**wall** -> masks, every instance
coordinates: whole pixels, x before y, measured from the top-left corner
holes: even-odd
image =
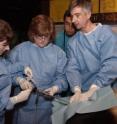
[[[63,22],[63,16],[65,11],[68,7],[70,0],[50,0],[50,17],[52,17],[54,21],[54,22],[58,23],[59,22]]]

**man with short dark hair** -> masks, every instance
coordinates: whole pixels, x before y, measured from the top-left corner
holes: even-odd
[[[63,31],[61,31],[57,33],[54,41],[56,45],[60,47],[61,48],[66,52],[67,43],[70,37],[72,37],[76,32],[76,30],[73,24],[72,23],[70,12],[69,10],[66,10],[64,14],[64,18],[63,19],[64,23],[64,27]]]

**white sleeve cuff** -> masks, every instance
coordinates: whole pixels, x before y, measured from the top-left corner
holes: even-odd
[[[94,84],[92,84],[90,88],[91,90],[93,88],[100,89],[100,87]]]
[[[75,86],[73,90],[74,94],[76,92],[81,92],[81,90],[79,86]]]
[[[59,93],[59,87],[57,85],[53,86],[53,87],[57,94],[58,91]]]

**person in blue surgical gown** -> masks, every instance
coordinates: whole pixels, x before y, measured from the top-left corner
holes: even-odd
[[[40,124],[38,123],[45,124],[52,124],[51,120],[52,108],[52,101],[44,95],[44,96],[40,93],[38,92],[39,90],[44,93],[48,94],[50,96],[54,96],[52,95],[57,94],[67,89],[67,85],[65,77],[65,69],[67,60],[66,55],[63,50],[58,47],[52,43],[54,36],[54,26],[52,21],[48,16],[44,15],[37,15],[37,16],[33,18],[29,26],[28,35],[30,41],[27,41],[20,44],[13,49],[10,54],[10,60],[13,62],[23,62],[28,64],[32,70],[33,77],[32,78],[32,83],[35,89],[30,96],[30,98],[25,103],[18,105],[14,112],[13,121],[14,124]],[[17,93],[18,89],[16,89]]]
[[[21,92],[15,96],[10,97],[12,83],[14,82],[14,85],[16,81],[14,80],[18,77],[16,76],[22,75],[24,71],[24,67],[23,64],[19,63],[12,64],[6,59],[5,54],[10,48],[9,49],[9,44],[11,43],[13,36],[13,32],[9,24],[5,21],[1,19],[0,20],[0,124],[4,124],[4,121],[5,111],[13,108],[16,103],[22,102],[28,99],[29,96],[31,92],[32,87],[29,83],[29,85],[27,85],[27,89],[23,91],[19,91]],[[17,85],[19,84],[17,81]]]
[[[117,39],[116,35],[112,32],[111,27],[107,26],[108,25],[103,25],[100,23],[92,23],[90,19],[91,17],[92,4],[90,0],[73,0],[70,5],[70,9],[71,13],[72,21],[77,29],[79,29],[79,32],[78,32],[73,36],[68,45],[68,58],[67,73],[66,71],[68,81],[69,81],[71,88],[74,94],[71,98],[69,102],[78,101],[85,101],[89,99],[93,94],[95,91],[99,89],[113,84],[114,85],[116,84],[117,72],[117,65],[116,67],[117,61]]]
[[[117,81],[117,39],[116,35],[112,32],[111,28],[107,25],[103,25],[100,23],[94,23],[90,20],[91,16],[92,6],[91,0],[72,0],[70,5],[69,7],[71,15],[72,21],[75,26],[79,31],[68,41],[67,52],[68,63],[67,64],[66,73],[67,79],[70,85],[71,90],[73,94],[70,98],[70,104],[53,114],[53,124],[65,124],[65,121],[69,120],[69,119],[77,113],[78,116],[74,116],[79,118],[79,114],[83,114],[102,111],[117,106],[117,98],[114,92],[116,91]],[[67,123],[70,124],[80,124],[77,120],[72,121],[72,123]],[[84,115],[80,116],[81,117]]]

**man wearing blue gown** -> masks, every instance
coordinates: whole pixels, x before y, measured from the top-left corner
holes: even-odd
[[[44,15],[37,15],[37,16],[33,18],[29,27],[28,34],[30,41],[23,42],[23,43],[17,46],[11,52],[10,57],[12,62],[23,62],[30,66],[32,70],[33,76],[33,80],[32,82],[36,88],[41,90],[41,91],[45,92],[51,96],[52,96],[57,93],[59,93],[67,89],[67,85],[65,77],[65,69],[67,60],[64,51],[52,43],[54,36],[54,26],[52,20],[48,17]],[[17,110],[16,108],[15,111],[13,118],[13,123],[16,124],[40,124],[38,123],[45,124],[53,124],[51,123],[52,105],[52,101],[34,91],[31,95],[28,101],[25,103],[17,106]],[[15,90],[18,91],[18,89]]]
[[[9,109],[12,109],[15,104],[27,100],[29,96],[31,91],[31,87],[26,89],[27,90],[22,91],[18,94],[16,96],[10,97],[12,83],[14,82],[14,84],[15,84],[16,77],[22,75],[24,71],[24,67],[22,62],[22,64],[20,63],[11,64],[5,57],[5,54],[8,50],[9,52],[9,45],[12,40],[13,36],[13,32],[9,24],[5,21],[1,19],[0,20],[0,124],[4,124],[4,121],[5,111]],[[18,85],[19,83],[18,81],[16,84]]]
[[[103,25],[100,23],[92,23],[90,19],[91,17],[92,4],[90,0],[73,0],[70,6],[72,21],[77,29],[79,29],[79,33],[78,31],[70,40],[68,44],[68,52],[67,56],[68,56],[67,74],[67,78],[70,84],[71,88],[74,93],[75,94],[71,97],[70,102],[77,101],[85,101],[89,99],[93,94],[95,91],[99,89],[113,84],[114,85],[116,84],[117,72],[117,65],[116,67],[117,61],[117,39],[116,35],[112,32],[111,27],[107,26],[108,25]]]
[[[100,23],[92,23],[90,19],[91,18],[91,14],[92,6],[91,0],[72,0],[70,5],[69,7],[71,15],[72,21],[75,26],[79,31],[68,41],[67,52],[66,51],[68,60],[66,69],[66,73],[67,79],[70,85],[71,91],[72,89],[73,94],[70,98],[70,104],[67,105],[69,106],[62,107],[62,109],[57,110],[53,115],[53,124],[63,124],[68,120],[75,115],[78,115],[74,118],[78,118],[80,113],[81,115],[80,117],[84,116],[81,114],[83,114],[102,111],[117,106],[117,97],[116,97],[114,92],[112,91],[116,91],[117,81],[117,39],[116,35],[112,32],[111,27],[107,26],[108,25],[103,25]],[[77,119],[73,121],[70,120],[68,124],[78,124]]]
[[[94,23],[90,20],[91,16],[92,5],[91,0],[73,0],[70,5],[70,9],[72,20],[72,21],[75,26],[79,31],[72,37],[68,43],[68,52],[67,50],[68,63],[66,71],[67,79],[70,85],[71,89],[74,94],[73,95],[70,99],[70,103],[80,103],[82,104],[79,108],[83,108],[82,106],[83,104],[85,109],[82,109],[81,113],[85,113],[96,112],[109,109],[115,106],[117,106],[117,99],[114,93],[113,92],[113,88],[115,92],[117,88],[117,38],[110,26],[106,25],[102,25],[101,23]],[[78,109],[79,109],[77,105],[76,113],[79,113]],[[109,95],[112,96],[112,97],[108,97]],[[113,101],[111,98],[113,97]]]

